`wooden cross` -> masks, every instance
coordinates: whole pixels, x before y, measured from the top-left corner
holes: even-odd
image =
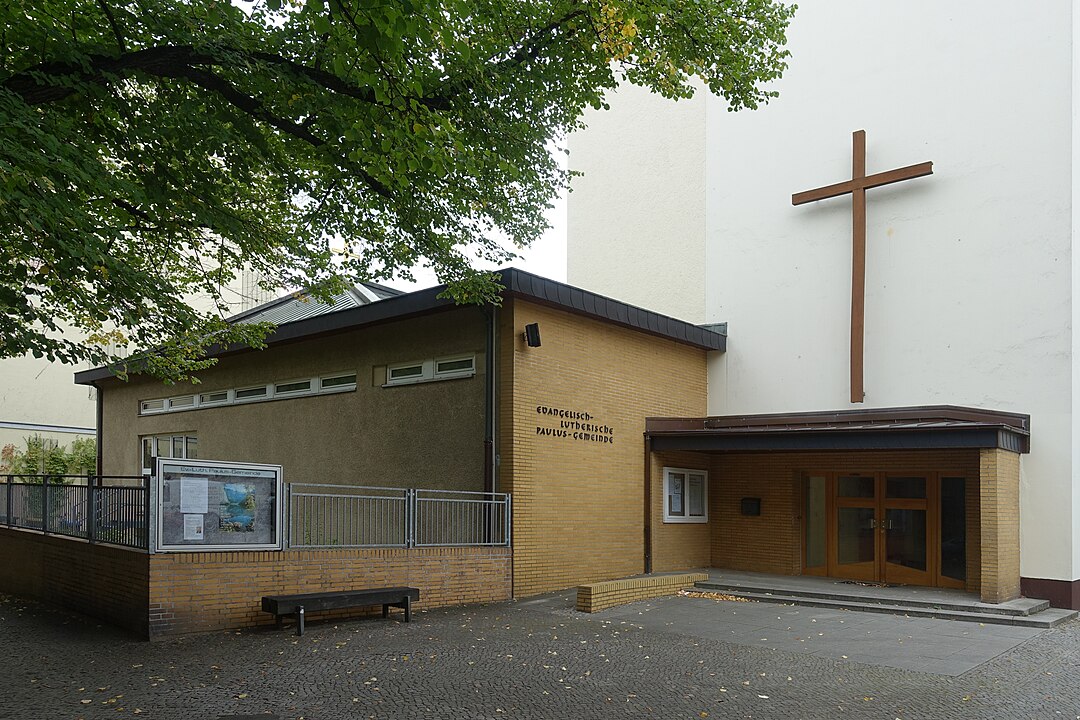
[[[850,355],[850,402],[861,403],[864,399],[863,370],[864,306],[865,296],[866,213],[865,190],[872,188],[932,174],[932,162],[925,162],[868,176],[865,170],[865,130],[858,130],[853,133],[853,167],[851,180],[791,195],[793,206],[851,193],[852,199],[853,232]]]

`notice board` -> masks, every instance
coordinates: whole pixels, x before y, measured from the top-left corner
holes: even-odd
[[[280,550],[282,546],[282,466],[205,460],[158,458],[156,468],[156,507],[158,520],[155,547],[159,551],[256,550]]]

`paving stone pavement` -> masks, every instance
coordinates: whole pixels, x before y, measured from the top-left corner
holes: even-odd
[[[10,598],[0,599],[0,631],[2,635],[0,718],[87,719],[128,717],[193,720],[249,717],[317,720],[341,718],[902,718],[1080,718],[1080,623],[1074,621],[1028,638],[1012,637],[982,651],[991,658],[956,676],[833,656],[842,643],[807,652],[795,634],[772,646],[753,639],[754,631],[735,641],[723,636],[724,613],[767,613],[780,619],[772,629],[782,633],[805,632],[804,625],[838,628],[840,618],[815,617],[808,607],[785,617],[785,607],[678,597],[661,598],[589,615],[574,612],[567,593],[518,602],[416,612],[410,624],[375,617],[336,623],[311,622],[304,637],[270,629],[208,634],[152,643],[140,641],[96,622]],[[984,635],[964,636],[961,622],[908,619],[904,627],[911,637],[957,637],[958,652],[969,651]],[[953,641],[929,643],[937,654]],[[911,658],[934,657],[917,646]]]

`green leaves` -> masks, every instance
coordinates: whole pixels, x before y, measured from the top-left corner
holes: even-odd
[[[546,229],[544,211],[570,178],[547,149],[580,125],[583,108],[603,106],[603,95],[622,81],[638,83],[670,97],[689,97],[695,77],[738,109],[768,102],[768,85],[785,67],[784,31],[793,11],[771,0],[655,0],[582,4],[568,0],[408,0],[396,4],[367,0],[258,0],[238,6],[219,0],[14,0],[0,6],[0,274],[0,356],[36,351],[56,360],[117,363],[116,348],[159,348],[127,368],[178,380],[208,364],[201,351],[209,342],[259,343],[269,329],[228,326],[227,288],[247,272],[278,291],[312,286],[321,295],[348,281],[406,275],[415,263],[433,267],[459,302],[486,302],[499,290],[491,276],[471,267],[476,258],[504,263]],[[194,295],[205,299],[198,312],[187,302]]]

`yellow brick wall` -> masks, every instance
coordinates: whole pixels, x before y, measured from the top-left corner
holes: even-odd
[[[674,467],[706,471],[710,473],[710,484],[713,457],[707,454],[686,452],[659,452],[653,453],[650,465],[652,493],[651,513],[653,570],[657,572],[709,567],[712,563],[710,542],[711,536],[711,525],[706,523],[664,523],[664,508],[663,467]]]
[[[985,602],[1003,602],[1020,596],[1019,480],[1019,454],[998,449],[982,449],[979,456],[981,493],[982,567],[981,599]]]
[[[420,600],[415,609],[506,600],[511,596],[509,548],[474,548],[365,549],[157,554],[150,557],[149,629],[151,637],[260,625],[274,622],[274,617],[261,611],[261,596],[268,595],[403,586],[419,587]],[[362,610],[334,613],[343,617],[370,612]]]
[[[802,524],[803,504],[800,481],[802,472],[894,472],[939,471],[967,477],[968,559],[968,588],[978,587],[979,554],[978,517],[979,454],[977,450],[943,450],[939,451],[886,451],[715,455],[711,466],[710,489],[711,565],[715,567],[781,574],[800,574],[802,570]],[[761,516],[741,516],[740,502],[743,497],[761,497]]]
[[[576,601],[576,610],[583,612],[597,612],[607,608],[644,599],[674,594],[697,583],[708,579],[708,573],[701,572],[641,577],[595,583],[579,586]]]
[[[706,351],[532,303],[510,299],[500,312],[500,489],[514,493],[514,595],[520,597],[579,584],[642,573],[644,566],[644,420],[646,416],[701,416],[706,411]],[[563,420],[609,427],[611,443],[575,440],[576,427],[561,427]],[[538,414],[538,406],[587,413],[594,419],[580,420]],[[527,348],[522,337],[525,324],[539,322],[542,347]],[[536,428],[567,432],[566,438],[537,434]]]

